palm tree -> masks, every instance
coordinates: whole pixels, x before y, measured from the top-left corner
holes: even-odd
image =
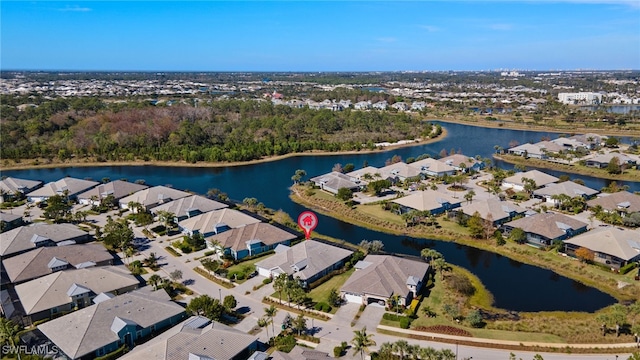
[[[11,347],[15,349],[16,345],[16,337],[18,333],[21,329],[21,327],[10,320],[3,317],[4,318],[0,318],[0,340],[3,344],[8,342]],[[20,353],[18,351],[18,359],[21,359]]]
[[[393,344],[388,342],[384,342],[381,346],[377,353],[378,354],[377,358],[382,360],[386,360],[395,359],[393,346]]]
[[[268,323],[269,323],[267,319],[261,317],[261,318],[258,319],[257,324],[259,327],[263,327],[265,328],[267,333],[267,337],[270,338],[269,336],[268,329]]]
[[[373,334],[367,334],[366,327],[363,327],[362,330],[354,330],[354,337],[351,342],[353,346],[354,351],[354,355],[360,353],[362,359],[364,359],[364,353],[369,351],[368,347],[377,345],[372,338]]]
[[[277,312],[277,308],[273,305],[272,305],[268,308],[264,308],[265,314],[270,320],[271,322],[272,328],[272,332],[275,336],[275,332],[273,322],[274,317]]]
[[[444,279],[444,271],[447,267],[447,265],[443,257],[435,259],[434,264],[435,269],[440,272],[441,276],[441,279]]]
[[[434,249],[433,249],[426,248],[421,250],[421,257],[428,259],[430,264],[432,264],[434,260],[439,258],[443,258],[443,256],[441,253]]]
[[[282,303],[282,292],[286,289],[286,285],[288,280],[288,275],[285,273],[281,273],[283,274],[280,274],[275,278],[273,282],[273,286],[274,290],[278,292],[279,294],[280,303]]]
[[[147,280],[147,284],[148,284],[154,287],[154,290],[157,290],[159,283],[160,285],[163,279],[158,275],[156,274],[152,274]]]
[[[403,340],[399,340],[394,343],[393,344],[392,346],[395,352],[399,354],[401,360],[403,360],[406,352],[408,351],[409,347],[409,345],[407,341]]]
[[[465,200],[469,203],[472,203],[473,198],[476,194],[474,190],[469,190],[464,196]]]

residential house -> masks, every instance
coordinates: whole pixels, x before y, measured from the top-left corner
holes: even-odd
[[[341,295],[346,301],[367,305],[373,303],[377,303],[383,305],[394,296],[399,296],[399,303],[406,306],[420,291],[424,283],[425,278],[430,269],[429,264],[421,261],[386,255],[369,255],[355,265],[355,271],[340,289]]]
[[[380,174],[379,169],[372,166],[368,166],[345,174],[345,175],[349,176],[351,181],[357,184],[362,184],[360,185],[368,184],[368,182],[376,180],[376,174]]]
[[[251,224],[259,223],[260,220],[237,210],[226,208],[212,211],[189,218],[178,223],[180,230],[185,234],[191,236],[195,234],[201,234],[206,238],[223,232],[231,229],[245,226]]]
[[[59,313],[69,312],[76,308],[81,308],[91,305],[93,298],[100,293],[107,292],[122,294],[138,288],[139,282],[127,269],[111,266],[109,267],[91,267],[73,270],[58,271],[48,275],[16,285],[15,291],[24,311],[23,323],[27,324],[52,317]]]
[[[17,284],[41,277],[52,273],[58,271],[96,266],[105,266],[113,264],[114,257],[105,248],[102,244],[85,244],[81,245],[71,245],[65,246],[43,247],[9,258],[3,259],[2,263],[7,275],[6,280],[11,283]]]
[[[378,173],[380,174],[382,179],[390,180],[392,184],[405,181],[408,179],[413,178],[419,179],[421,176],[421,172],[419,167],[413,166],[414,163],[410,164],[407,164],[403,162],[398,162],[383,167],[378,169]]]
[[[535,144],[526,143],[508,149],[507,153],[511,155],[522,156],[527,158],[546,159],[548,158],[547,153],[545,149]]]
[[[382,100],[371,105],[372,108],[376,110],[386,110],[388,106],[388,104],[386,100]]]
[[[515,175],[505,178],[502,183],[502,186],[508,189],[510,188],[516,191],[524,191],[525,183],[523,180],[524,178],[529,179],[534,181],[537,189],[560,180],[556,177],[552,176],[537,170],[530,170],[532,171],[522,172],[516,173]]]
[[[237,260],[250,256],[256,255],[273,249],[280,244],[288,245],[293,240],[300,236],[268,223],[259,222],[237,227],[231,229],[205,238],[209,247],[221,250],[226,254],[230,254]]]
[[[392,202],[400,205],[400,213],[406,213],[412,210],[424,211],[428,211],[433,215],[440,214],[454,209],[460,207],[461,199],[456,199],[449,195],[433,190],[427,190],[423,191],[413,191],[410,195],[397,199],[392,200]]]
[[[71,243],[82,243],[90,240],[89,234],[85,231],[72,224],[57,224],[35,223],[30,225],[17,228],[8,231],[2,234],[2,241],[0,241],[0,255],[4,258],[17,255],[40,247],[51,246],[59,246],[60,243],[66,244]]]
[[[571,150],[576,151],[574,150],[582,149],[586,150],[590,149],[590,145],[580,141],[574,138],[569,138],[562,137],[551,140],[550,141],[558,145],[564,150]]]
[[[18,192],[21,196],[33,191],[41,186],[42,186],[43,182],[16,178],[8,177],[0,180],[0,203],[13,200]]]
[[[592,133],[588,133],[586,134],[580,134],[569,137],[570,138],[578,141],[587,145],[590,150],[595,149],[599,147],[603,144],[607,137],[606,136],[602,136],[598,134]]]
[[[609,153],[605,154],[601,154],[589,159],[586,159],[586,166],[590,167],[601,168],[606,168],[610,162],[613,158],[617,158],[620,166],[633,169],[638,167],[638,162],[637,158],[625,154],[617,153]]]
[[[273,352],[271,356],[271,360],[314,360],[331,359],[328,353],[323,352],[305,347],[300,346],[296,345],[289,353],[278,351]]]
[[[559,203],[555,197],[563,194],[573,198],[577,196],[580,196],[587,200],[595,196],[599,191],[576,183],[572,181],[566,181],[559,183],[553,183],[538,189],[533,192],[534,197],[545,199],[545,202],[551,203],[555,205]]]
[[[473,171],[477,172],[485,168],[484,162],[478,160],[472,157],[467,156],[462,154],[454,154],[441,158],[437,160],[444,163],[447,165],[454,167],[456,171],[469,172]]]
[[[372,105],[370,101],[361,101],[354,104],[354,109],[357,110],[366,110],[370,109]]]
[[[257,350],[259,343],[257,336],[246,333],[218,322],[214,322],[202,316],[193,316],[176,325],[145,343],[137,346],[131,351],[119,359],[126,360],[171,360],[175,359],[194,360],[214,359],[219,360],[246,360]]]
[[[178,199],[192,195],[190,193],[164,186],[157,186],[149,188],[137,192],[133,194],[120,199],[119,203],[122,209],[129,209],[130,203],[138,203],[148,210],[152,208],[172,201]]]
[[[360,183],[355,182],[347,175],[339,172],[333,171],[333,172],[323,175],[312,178],[309,180],[321,189],[334,194],[338,193],[339,189],[346,188],[356,192],[360,187]]]
[[[407,111],[409,110],[409,106],[407,103],[403,102],[397,102],[393,104],[392,103],[391,107],[399,111]]]
[[[94,181],[80,179],[69,177],[64,178],[54,182],[49,182],[42,187],[27,193],[28,201],[37,203],[39,202],[46,201],[48,198],[56,195],[68,197],[70,199],[76,199],[77,195],[100,184]]]
[[[139,343],[182,321],[186,316],[184,308],[172,301],[165,291],[151,291],[149,286],[142,289],[115,297],[39,325],[38,329],[48,338],[70,359],[92,359],[112,352],[124,345],[133,348],[135,344]],[[177,357],[182,360],[188,357]],[[210,348],[222,347],[214,345]]]
[[[522,229],[526,234],[528,243],[537,246],[548,246],[557,240],[565,240],[587,231],[587,224],[566,215],[550,212],[525,217],[505,223],[502,227],[507,237],[513,229],[518,228]]]
[[[423,110],[426,106],[426,103],[422,101],[414,101],[411,106],[411,109],[409,110],[415,111],[419,111]]]
[[[601,227],[567,240],[564,242],[566,254],[575,255],[575,251],[580,248],[586,248],[594,252],[594,261],[611,267],[617,269],[631,262],[640,261],[640,230],[631,230],[613,227]]]
[[[640,196],[626,191],[621,191],[619,192],[609,194],[605,193],[600,194],[597,198],[587,201],[587,205],[590,209],[599,205],[606,211],[611,212],[617,212],[622,216],[637,212],[640,212]]]
[[[175,215],[174,221],[177,223],[186,219],[205,213],[216,210],[218,210],[229,207],[228,205],[199,195],[191,195],[154,207],[151,211],[155,216],[161,211],[165,211]]]
[[[101,184],[89,190],[78,195],[77,197],[80,204],[99,205],[102,199],[106,198],[111,195],[115,201],[118,201],[124,197],[148,188],[150,186],[133,183],[121,180],[115,180],[105,184]]]
[[[275,249],[275,254],[255,264],[259,275],[267,277],[276,277],[280,274],[285,273],[293,277],[297,277],[307,286],[317,280],[333,271],[342,267],[347,259],[353,254],[353,251],[344,249],[313,240],[307,240],[290,247],[279,244]]]
[[[0,220],[1,226],[0,233],[14,229],[23,225],[24,223],[22,216],[20,215],[0,211]]]
[[[498,226],[513,219],[518,216],[523,216],[526,211],[526,209],[507,201],[501,201],[495,198],[491,198],[486,200],[474,200],[473,202],[461,205],[462,206],[454,211],[463,213],[465,217],[470,218],[477,212],[484,221],[491,221],[493,226]]]
[[[432,158],[427,158],[411,163],[410,162],[409,166],[419,171],[419,173],[425,176],[438,178],[452,175],[456,173],[456,168],[453,166]]]

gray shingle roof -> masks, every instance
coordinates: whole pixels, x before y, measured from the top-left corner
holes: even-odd
[[[178,223],[181,227],[190,231],[197,231],[200,233],[205,233],[213,231],[214,227],[218,225],[224,224],[231,228],[241,227],[250,224],[254,224],[260,222],[258,219],[234,209],[224,208],[225,209],[216,210],[187,219]]]
[[[556,213],[541,213],[531,216],[522,218],[506,223],[505,226],[509,226],[513,228],[520,228],[526,232],[541,235],[549,239],[555,239],[564,235],[566,229],[571,229],[576,230],[587,226],[587,224],[565,215]]]
[[[562,194],[566,194],[570,197],[581,196],[592,196],[600,192],[591,188],[569,181],[565,181],[565,182],[549,184],[539,189],[534,191],[534,195],[541,196],[550,196]]]
[[[67,240],[81,238],[88,238],[88,233],[71,224],[55,224],[38,223],[13,229],[2,234],[2,240],[0,243],[0,255],[5,256],[25,251],[31,249],[35,249],[35,244],[31,241],[34,235],[52,240],[57,243]]]
[[[236,228],[211,236],[207,240],[219,242],[222,248],[229,248],[236,251],[247,248],[247,242],[250,241],[257,240],[267,245],[272,245],[297,238],[298,236],[267,223],[259,222]]]
[[[66,354],[73,358],[80,357],[92,353],[98,349],[119,340],[118,335],[112,330],[113,326],[118,326],[124,323],[136,324],[143,328],[147,328],[164,320],[185,312],[183,308],[171,301],[165,291],[151,291],[148,287],[139,290],[124,294],[118,296],[39,325],[38,329]]]
[[[589,207],[594,207],[598,205],[607,210],[623,210],[629,213],[640,211],[640,196],[631,193],[627,191],[622,191],[610,194],[603,194],[597,198],[589,201],[587,203]]]
[[[97,199],[101,199],[111,195],[117,200],[134,193],[148,188],[149,186],[120,180],[116,180],[105,184],[101,184],[92,189],[89,190],[78,195],[78,199],[91,199],[94,195]]]
[[[228,207],[228,205],[199,195],[192,195],[163,204],[153,208],[153,213],[157,214],[160,211],[167,211],[174,214],[179,217],[189,216],[189,211],[197,210],[201,213],[205,213],[216,210],[222,209]]]
[[[75,195],[91,188],[99,184],[98,182],[68,177],[66,177],[57,181],[48,183],[42,187],[27,194],[28,197],[43,197],[47,198],[56,195],[62,195],[66,191],[68,191],[69,196]]]
[[[5,193],[12,194],[19,192],[23,193],[28,192],[42,184],[42,181],[36,181],[24,179],[15,178],[11,177],[7,177],[7,178],[0,180],[0,190],[4,191]]]
[[[304,281],[351,255],[352,251],[340,248],[312,240],[306,240],[289,248],[285,251],[281,251],[263,260],[256,263],[256,267],[260,267],[266,269],[272,269],[277,268],[288,274],[292,274],[295,272],[294,265],[297,265],[299,271],[294,274]]]
[[[565,241],[565,243],[571,244],[587,248],[593,251],[615,256],[626,261],[633,260],[637,258],[640,259],[640,230],[619,229],[614,227],[608,227],[606,228],[599,228],[577,236],[571,239]]]
[[[517,214],[522,214],[527,210],[512,203],[493,198],[485,200],[475,200],[471,203],[462,205],[461,209],[465,215],[472,216],[477,211],[480,215],[482,219],[487,220],[489,213],[494,222],[504,219],[509,218],[511,212],[515,212]]]
[[[20,284],[15,286],[15,290],[27,315],[29,315],[56,307],[71,303],[71,300],[66,292],[75,284],[90,289],[93,293],[98,294],[102,292],[112,292],[120,289],[134,286],[138,284],[138,280],[127,271],[116,267],[94,267],[82,269],[56,272],[46,276]]]
[[[559,180],[558,178],[547,174],[537,170],[530,170],[532,171],[522,172],[516,173],[515,175],[508,177],[503,180],[503,184],[508,183],[519,185],[523,185],[522,178],[526,178],[531,179],[535,181],[537,188],[548,184],[553,183]]]
[[[129,202],[137,202],[148,208],[154,207],[154,206],[192,195],[189,193],[164,186],[157,186],[149,188],[137,192],[123,198],[118,202],[123,206],[128,206]]]
[[[105,263],[113,261],[113,256],[100,244],[84,244],[82,245],[75,245],[52,247],[43,247],[15,256],[11,258],[3,259],[3,265],[11,282],[22,282],[52,273],[51,272],[53,258],[64,261],[72,266],[91,261],[95,263]]]
[[[407,285],[408,277],[413,277],[419,279],[424,279],[429,268],[429,264],[420,261],[385,255],[368,255],[362,262],[370,264],[355,271],[345,283],[340,291],[356,294],[369,294],[387,298],[394,294],[398,294],[404,296],[410,291]]]
[[[425,191],[415,191],[408,195],[399,199],[391,200],[393,202],[403,206],[421,211],[427,210],[432,211],[441,208],[444,203],[448,203],[453,205],[461,203],[461,199],[456,199],[446,194],[432,190],[427,190]]]

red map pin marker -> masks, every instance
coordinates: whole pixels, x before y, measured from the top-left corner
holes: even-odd
[[[315,229],[318,224],[318,218],[316,214],[310,211],[304,211],[299,215],[298,220],[298,224],[304,231],[306,239],[309,239],[311,232]]]

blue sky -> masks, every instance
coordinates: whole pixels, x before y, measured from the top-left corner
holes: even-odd
[[[1,27],[0,68],[20,70],[235,71],[327,71],[474,70],[513,69],[532,70],[577,69],[640,69],[640,0],[476,1],[203,1],[188,2],[112,1],[97,2],[4,1],[0,2]]]

